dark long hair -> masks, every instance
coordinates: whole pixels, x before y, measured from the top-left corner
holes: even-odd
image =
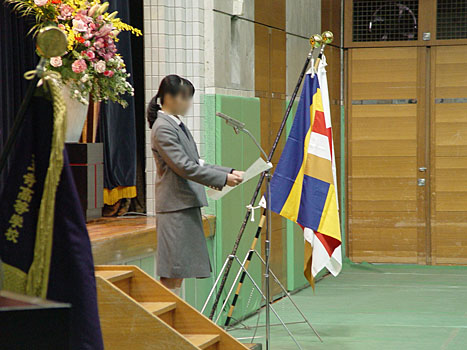
[[[171,94],[169,95],[175,96],[181,93],[185,96],[191,97],[195,94],[195,89],[192,83],[188,80],[177,75],[167,75],[161,82],[157,93],[151,100],[148,106],[147,111],[147,120],[151,129],[154,123],[157,118],[158,112],[161,108],[164,103],[164,98],[166,94]],[[160,105],[158,102],[159,99]]]

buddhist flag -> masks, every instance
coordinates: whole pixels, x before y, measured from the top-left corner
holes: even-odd
[[[325,267],[335,276],[340,272],[342,266],[341,247],[341,238],[338,207],[336,173],[326,72],[322,61],[318,73],[313,76],[307,73],[305,80],[298,107],[293,124],[284,149],[271,181],[271,207],[274,212],[299,224],[304,229],[305,247],[305,259],[304,274],[313,286],[314,277]]]

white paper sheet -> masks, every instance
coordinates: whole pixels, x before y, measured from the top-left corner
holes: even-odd
[[[262,158],[258,158],[245,172],[244,175],[244,179],[242,183],[243,184],[247,182],[254,177],[267,170],[273,167],[271,163],[266,163]],[[210,188],[207,192],[207,195],[212,199],[217,200],[221,198],[238,186],[234,187],[226,186],[220,191],[215,190]]]

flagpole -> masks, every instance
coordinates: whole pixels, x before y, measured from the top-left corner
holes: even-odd
[[[304,77],[314,53],[315,48],[321,47],[323,40],[319,34],[315,34],[310,39],[311,48],[308,54],[294,90],[285,112],[281,123],[267,160],[267,162],[270,162],[273,156],[286,125],[287,120],[294,103]],[[233,258],[229,259],[225,268],[221,283],[220,283],[209,317],[212,320],[214,316],[225,285],[233,263]],[[235,257],[247,224],[250,217],[251,211],[247,210],[239,232],[235,242],[231,253],[228,257]],[[255,206],[254,205],[266,176],[267,172],[263,172],[259,180],[250,202],[249,207]]]

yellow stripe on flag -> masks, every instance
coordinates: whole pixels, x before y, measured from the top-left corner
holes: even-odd
[[[330,184],[325,204],[323,210],[319,227],[318,228],[318,232],[334,238],[341,241],[339,218],[337,206],[336,197],[335,186],[332,184]]]

